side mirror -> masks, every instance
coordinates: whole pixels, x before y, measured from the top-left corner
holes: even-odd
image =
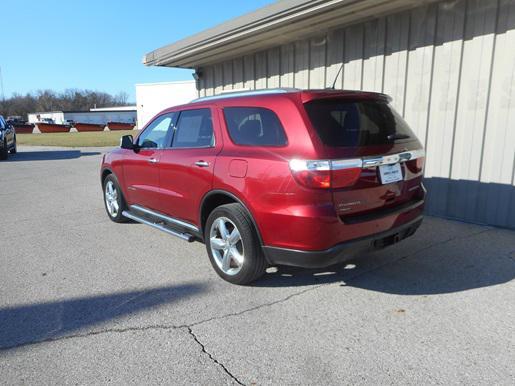
[[[133,142],[133,136],[131,135],[125,135],[121,137],[120,143],[120,147],[123,149],[134,150],[135,148],[135,146]]]

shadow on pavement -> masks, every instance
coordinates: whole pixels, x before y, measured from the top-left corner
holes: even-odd
[[[203,291],[204,287],[200,284],[162,287],[136,291],[63,300],[59,301],[10,307],[0,309],[0,351],[50,339],[54,339],[68,335],[72,332],[104,322],[191,297]]]
[[[9,162],[32,161],[39,161],[62,160],[75,159],[86,156],[92,156],[102,154],[99,152],[83,152],[79,150],[50,150],[48,151],[22,151],[15,154],[10,154],[7,160],[1,162]]]
[[[262,287],[303,286],[316,284],[341,282],[345,286],[398,295],[429,295],[450,293],[497,285],[509,282],[515,278],[515,260],[507,253],[496,251],[490,243],[472,242],[467,243],[447,244],[437,245],[406,257],[395,258],[394,254],[400,249],[391,250],[388,254],[389,249],[350,261],[346,264],[323,269],[311,270],[289,267],[278,267],[277,272],[269,273],[254,286]]]

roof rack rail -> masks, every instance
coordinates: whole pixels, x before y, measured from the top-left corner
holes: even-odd
[[[289,92],[302,91],[297,88],[274,88],[272,89],[243,90],[226,91],[221,94],[216,95],[197,98],[191,101],[190,103],[202,102],[207,101],[213,100],[230,98],[242,96],[254,96],[274,94],[289,93]]]

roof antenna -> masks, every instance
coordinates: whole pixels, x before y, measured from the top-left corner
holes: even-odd
[[[331,88],[329,88],[334,90],[335,88],[336,83],[339,76],[343,69],[344,65],[344,64],[343,62],[339,69],[336,75],[333,83]]]

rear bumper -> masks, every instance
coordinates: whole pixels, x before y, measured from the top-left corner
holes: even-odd
[[[270,263],[274,265],[285,265],[302,267],[307,268],[321,268],[343,262],[363,253],[383,248],[396,243],[414,234],[422,222],[423,216],[421,215],[408,222],[384,232],[342,243],[326,250],[318,251],[307,251],[265,246],[263,248],[265,256]]]

